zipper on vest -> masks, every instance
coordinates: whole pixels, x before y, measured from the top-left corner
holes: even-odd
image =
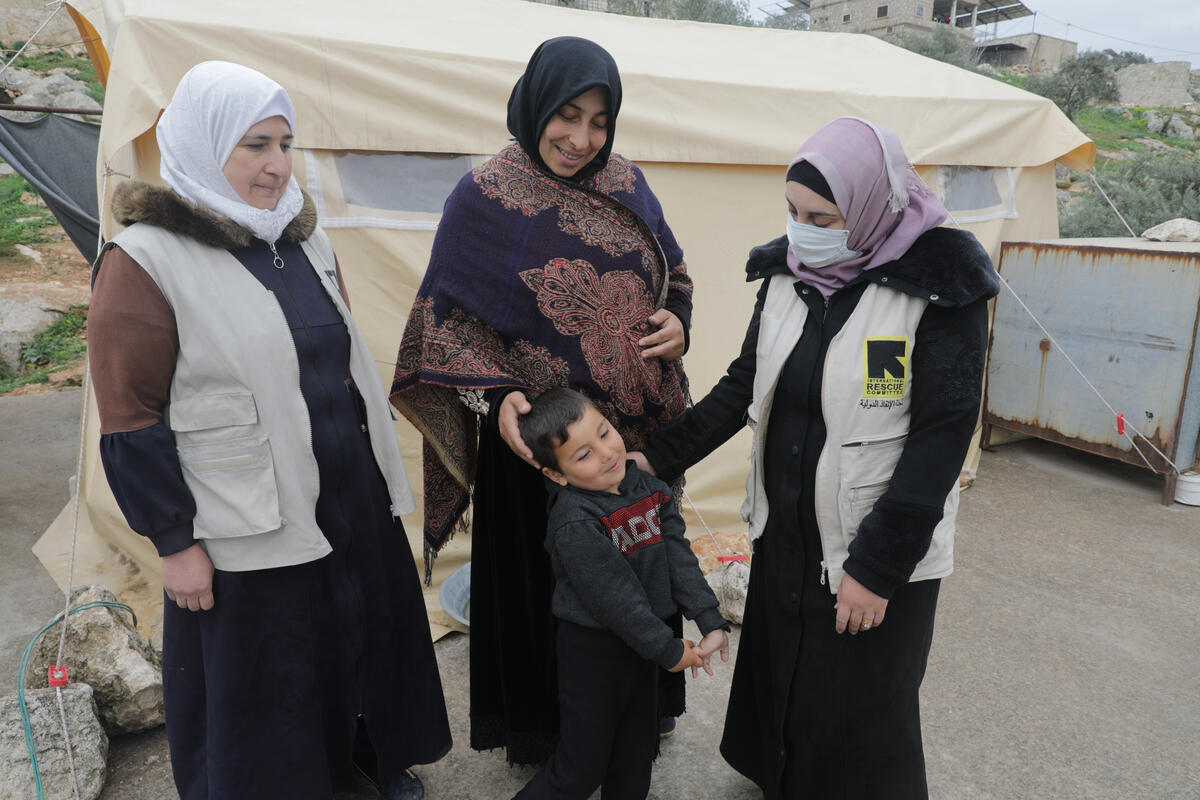
[[[278,270],[282,270],[285,265],[283,260],[277,251],[275,243],[268,243],[268,246],[273,255],[273,265]]]
[[[900,433],[886,439],[866,439],[858,441],[849,441],[841,447],[873,447],[877,445],[889,445],[906,438],[908,433]]]
[[[826,585],[827,579],[827,574],[828,570],[826,561],[821,561],[820,563],[821,569],[820,574],[820,578],[819,582],[822,586]]]

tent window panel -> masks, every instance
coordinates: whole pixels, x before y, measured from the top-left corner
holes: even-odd
[[[944,166],[938,168],[938,195],[946,207],[959,222],[970,222],[1001,218],[1016,218],[1015,195],[1015,185],[1011,169],[1007,168],[1002,169],[971,166]]]
[[[341,152],[334,155],[334,162],[346,202],[353,205],[384,210],[440,214],[446,199],[461,177],[472,168],[471,156],[457,154]]]

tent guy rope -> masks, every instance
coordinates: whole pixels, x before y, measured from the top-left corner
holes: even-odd
[[[0,76],[2,76],[9,68],[22,54],[37,37],[49,24],[65,4],[65,0],[56,0],[53,4],[53,8],[47,17],[28,40],[17,50],[10,60],[0,67]]]

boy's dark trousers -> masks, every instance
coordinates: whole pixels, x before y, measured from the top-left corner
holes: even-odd
[[[640,657],[614,633],[558,620],[557,653],[560,708],[560,743],[546,764],[514,800],[585,800],[601,785],[603,800],[644,800],[650,787],[651,763],[657,747],[657,665]]]

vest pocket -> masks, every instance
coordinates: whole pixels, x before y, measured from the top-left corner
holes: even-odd
[[[265,435],[251,435],[217,441],[178,444],[179,457],[186,481],[195,499],[197,511],[194,526],[196,538],[224,538],[250,535],[277,530],[281,525],[278,495],[270,445]]]
[[[843,533],[847,544],[856,536],[858,527],[862,520],[873,508],[876,502],[888,489],[893,472],[903,450],[907,434],[897,434],[876,439],[851,442],[843,445],[840,452],[838,501]]]

